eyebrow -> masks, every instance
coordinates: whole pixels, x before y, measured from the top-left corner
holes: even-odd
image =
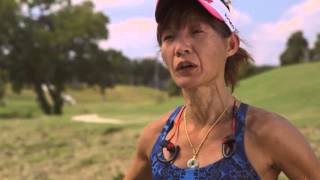
[[[203,27],[203,24],[202,24],[198,22],[194,23],[189,24],[189,27],[194,28]]]

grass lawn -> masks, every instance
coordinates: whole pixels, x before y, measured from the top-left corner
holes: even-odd
[[[0,106],[0,179],[28,179],[32,180],[61,179],[76,180],[101,179],[121,179],[121,174],[126,171],[134,155],[136,141],[143,127],[153,120],[159,118],[161,114],[183,103],[182,98],[168,98],[165,92],[142,87],[118,86],[108,91],[104,101],[97,90],[88,88],[78,91],[68,88],[68,92],[79,102],[74,106],[65,106],[63,116],[57,116],[49,117],[42,114],[35,102],[34,94],[26,89],[20,96],[8,92],[5,101],[7,106]],[[241,82],[235,93],[236,97],[247,103],[255,105],[279,113],[287,118],[298,127],[308,140],[320,158],[320,63],[313,63],[276,69]],[[99,116],[118,119],[125,123],[120,125],[83,123],[71,121],[71,117],[79,114],[98,114]]]
[[[80,91],[68,90],[79,103],[74,106],[65,106],[65,112],[63,116],[55,116],[51,117],[43,115],[35,102],[34,94],[29,90],[24,91],[18,96],[8,92],[5,101],[5,106],[0,107],[0,159],[0,179],[69,179],[82,179],[86,180],[91,179],[119,179],[130,163],[134,153],[136,142],[142,128],[149,122],[159,117],[163,113],[182,103],[182,99],[178,98],[168,98],[165,92],[142,87],[118,86],[108,92],[107,99],[103,101],[97,89],[85,89]],[[71,121],[71,117],[75,115],[88,114],[94,114],[99,114],[99,116],[118,119],[125,123],[120,125],[85,123]]]

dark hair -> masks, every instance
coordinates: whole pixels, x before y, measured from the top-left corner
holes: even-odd
[[[160,47],[162,43],[161,40],[161,36],[164,31],[169,27],[167,26],[173,25],[175,29],[178,29],[186,24],[190,16],[195,15],[199,16],[200,20],[207,23],[220,35],[224,38],[230,37],[232,33],[226,24],[214,17],[200,5],[197,1],[193,0],[186,0],[182,3],[178,1],[172,1],[168,7],[165,10],[166,13],[161,12],[157,15],[159,16],[157,31],[157,40]],[[237,83],[237,76],[241,65],[246,64],[253,60],[250,54],[243,48],[239,47],[239,50],[232,56],[227,59],[225,67],[225,83],[231,89],[232,93]]]

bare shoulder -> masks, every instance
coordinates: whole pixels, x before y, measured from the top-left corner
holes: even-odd
[[[246,125],[246,129],[262,151],[270,160],[272,166],[284,172],[291,179],[311,179],[320,178],[320,176],[314,173],[320,170],[320,165],[312,149],[304,137],[297,128],[292,125],[287,119],[275,113],[269,112],[260,108],[250,106],[247,113]]]
[[[249,131],[257,140],[261,142],[260,144],[265,146],[282,145],[287,144],[287,142],[294,140],[302,141],[306,142],[303,136],[296,127],[295,127],[284,117],[278,114],[253,106],[249,106],[247,114],[246,127],[246,131]]]
[[[152,148],[156,140],[161,132],[169,117],[172,112],[171,110],[163,115],[158,119],[150,123],[145,127],[144,128],[141,135],[139,139],[138,149],[141,149],[145,155],[149,158],[148,156],[149,156],[152,150]]]
[[[269,137],[283,135],[283,130],[287,130],[295,132],[297,130],[287,119],[280,115],[272,112],[267,111],[263,109],[253,106],[249,106],[247,114],[246,126],[246,130],[247,130],[254,134],[258,138],[262,138],[264,139]]]
[[[171,113],[172,112],[167,112],[169,113],[164,114],[161,118],[152,122],[144,128],[142,133],[139,138],[139,141],[136,150],[136,155],[133,162],[126,175],[125,180],[147,179],[151,179],[152,177],[151,173],[150,158],[151,151],[154,144],[162,129],[168,118]]]

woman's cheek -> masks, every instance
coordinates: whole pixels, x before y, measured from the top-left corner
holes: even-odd
[[[173,60],[170,60],[170,56],[166,50],[161,49],[161,54],[162,58],[168,69],[169,70],[173,69],[172,68],[172,62],[171,61]]]

